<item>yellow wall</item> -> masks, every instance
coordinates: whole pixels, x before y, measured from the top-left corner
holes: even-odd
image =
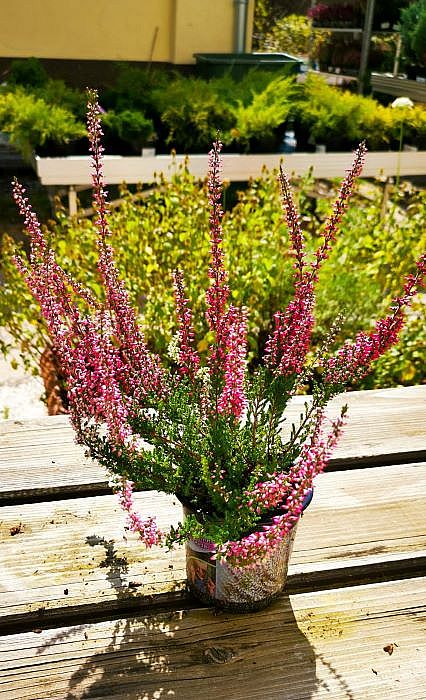
[[[234,48],[234,0],[14,0],[0,0],[0,57],[25,57],[34,56],[39,58],[103,60],[170,61],[176,63],[193,63],[192,54],[198,52],[232,52]],[[251,34],[254,0],[250,0],[249,13],[249,34]]]

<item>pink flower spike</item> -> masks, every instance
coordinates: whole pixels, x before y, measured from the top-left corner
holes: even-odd
[[[225,384],[218,405],[218,412],[232,414],[239,420],[247,404],[244,387],[244,381],[246,365],[247,345],[247,309],[238,309],[231,305],[226,318],[226,352],[224,362],[225,369],[224,373]]]
[[[298,521],[303,509],[303,500],[312,486],[312,482],[316,475],[323,471],[341,434],[344,418],[345,409],[343,409],[341,417],[332,422],[331,429],[325,441],[321,435],[321,429],[324,419],[323,415],[319,414],[315,428],[310,441],[303,448],[298,458],[286,478],[287,482],[283,487],[290,492],[283,502],[284,515],[274,517],[273,524],[263,526],[262,531],[256,532],[238,541],[231,541],[224,544],[218,551],[217,558],[225,558],[228,563],[234,566],[245,565],[256,562],[269,555],[273,547],[284,540],[290,531]],[[278,478],[276,482],[272,481],[266,484],[259,484],[255,491],[250,493],[259,504],[259,512],[263,511],[263,499],[264,493],[270,493],[282,489],[283,485]],[[299,475],[303,464],[304,476]],[[281,491],[281,496],[286,493]]]
[[[285,208],[286,216],[286,220],[292,243],[293,253],[296,259],[296,282],[301,282],[305,266],[305,250],[304,235],[300,225],[299,216],[293,198],[291,186],[288,177],[280,165],[279,179],[282,199]]]
[[[193,382],[195,378],[195,375],[199,368],[200,362],[199,356],[194,347],[194,330],[192,324],[192,312],[189,306],[189,302],[185,295],[183,272],[176,269],[173,273],[174,290],[176,309],[179,322],[179,370],[182,375],[188,375]]]
[[[211,330],[216,331],[217,343],[220,346],[225,312],[225,307],[229,294],[229,288],[227,282],[227,276],[224,266],[224,256],[222,246],[222,227],[221,222],[223,214],[221,206],[222,186],[220,175],[221,165],[220,153],[222,146],[220,140],[213,143],[213,148],[209,154],[209,173],[208,186],[210,210],[210,246],[211,264],[209,270],[209,277],[213,282],[206,292],[206,301],[207,307],[206,316]]]
[[[426,254],[423,254],[416,263],[417,271],[406,278],[403,295],[394,299],[391,306],[393,313],[377,321],[374,330],[368,334],[362,331],[358,333],[353,343],[347,342],[325,363],[325,381],[330,384],[344,385],[351,381],[358,380],[364,377],[371,369],[371,364],[390,347],[398,342],[400,332],[404,323],[404,309],[410,305],[413,297],[417,292],[426,273]]]
[[[133,494],[133,481],[123,478],[120,486],[117,490],[120,505],[127,514],[127,524],[130,530],[138,534],[140,538],[148,548],[160,544],[164,538],[164,533],[158,527],[153,516],[144,520],[134,511]]]
[[[165,378],[159,357],[149,352],[143,335],[136,320],[135,312],[130,303],[128,294],[118,272],[110,244],[106,240],[111,234],[107,220],[108,210],[104,186],[103,165],[103,148],[100,141],[102,135],[100,111],[96,91],[89,91],[89,96],[87,120],[93,173],[94,205],[98,215],[97,219],[99,260],[98,265],[106,291],[107,304],[113,315],[115,335],[127,360],[126,367],[127,375],[126,382],[128,389],[132,388],[136,400],[151,392],[161,395],[166,394]]]

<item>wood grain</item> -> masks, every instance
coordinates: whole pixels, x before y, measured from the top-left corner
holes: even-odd
[[[72,429],[66,416],[45,417],[36,421],[0,421],[0,503],[17,499],[72,495],[103,492],[107,487],[107,476],[104,469],[84,456],[84,449],[74,443]],[[328,411],[330,416],[337,415],[342,404],[347,403],[349,407],[348,423],[341,441],[330,464],[330,469],[350,466],[400,463],[418,460],[426,460],[426,385],[403,388],[354,392],[336,398],[330,405]],[[288,413],[287,428],[297,419],[307,397],[296,397]]]
[[[34,631],[0,638],[0,700],[75,700],[79,698],[114,698],[122,700],[153,700],[157,698],[223,700],[298,700],[330,698],[345,700],[388,699],[421,700],[426,697],[424,680],[426,579],[420,578],[314,593],[285,596],[266,611],[250,615],[216,615],[209,609],[175,610],[165,613],[129,616],[125,618],[56,629]]]
[[[29,624],[84,614],[97,614],[150,604],[150,596],[167,596],[183,589],[185,577],[184,551],[180,548],[170,553],[160,548],[146,550],[131,533],[125,536],[123,515],[114,496],[100,496],[3,507],[0,512],[0,625]],[[372,468],[323,474],[319,477],[313,501],[299,524],[289,572],[289,589],[296,590],[351,584],[355,581],[415,575],[422,571],[426,561],[426,542],[423,495],[426,488],[426,463]],[[135,495],[139,510],[144,516],[155,513],[161,527],[177,523],[182,514],[180,504],[170,496],[149,492]]]

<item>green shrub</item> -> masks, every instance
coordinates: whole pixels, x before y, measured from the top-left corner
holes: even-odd
[[[309,131],[311,139],[315,142],[326,143],[330,148],[346,150],[356,145],[362,135],[371,151],[391,145],[397,149],[398,145],[401,120],[404,120],[404,132],[406,139],[422,145],[426,138],[426,110],[421,104],[406,110],[384,107],[371,97],[364,97],[330,87],[320,76],[309,75],[299,98],[297,108],[298,119]]]
[[[79,123],[69,111],[61,107],[49,104],[43,100],[18,88],[13,92],[6,92],[0,93],[0,130],[9,134],[10,140],[21,152],[26,159],[30,159],[33,151],[36,147],[45,144],[49,139],[61,144],[83,137],[86,132],[84,125]]]
[[[282,51],[294,56],[308,56],[312,59],[318,58],[321,46],[328,40],[330,33],[316,30],[312,26],[312,20],[304,15],[291,14],[277,20],[269,32],[263,37],[262,46],[262,50]]]
[[[228,135],[224,137],[225,141],[229,138],[238,142],[248,150],[253,139],[265,141],[268,137],[272,137],[275,130],[285,122],[292,108],[292,98],[295,92],[293,78],[276,77],[261,92],[253,93],[251,101],[245,105],[241,99],[236,106],[232,108],[235,118],[235,125]]]
[[[140,151],[141,148],[154,138],[155,134],[153,122],[149,119],[141,112],[133,110],[126,110],[117,113],[112,110],[103,115],[102,122],[110,131],[124,141],[129,143],[136,151]]]
[[[261,93],[266,90],[269,84],[277,77],[274,73],[256,68],[252,68],[245,73],[239,81],[234,80],[229,72],[220,77],[210,79],[208,83],[213,92],[225,103],[231,105],[236,106],[241,103],[247,107],[252,101],[254,95]]]
[[[224,104],[217,93],[209,82],[197,78],[180,76],[174,79],[169,85],[167,91],[160,89],[153,91],[153,103],[160,116],[161,122],[165,131],[164,136],[166,144],[180,152],[206,152],[209,148],[216,135],[218,130],[223,134],[227,132],[233,127],[235,119],[229,105]]]
[[[420,65],[426,66],[426,4],[420,15],[417,25],[413,34],[411,45],[418,61]]]
[[[116,79],[111,87],[102,91],[101,99],[102,105],[105,109],[120,112],[128,110],[132,111],[136,110],[152,116],[153,104],[152,94],[154,90],[165,91],[171,78],[165,69],[153,67],[138,67],[122,62],[116,64],[117,75]]]
[[[86,96],[84,92],[67,86],[64,81],[55,79],[49,79],[41,87],[35,88],[27,88],[25,92],[29,91],[37,97],[49,104],[58,106],[67,110],[73,114],[75,118],[80,119],[85,123],[86,111]]]
[[[48,75],[41,63],[37,58],[32,57],[27,59],[19,59],[12,62],[7,77],[7,84],[15,86],[23,86],[30,89],[39,88],[45,85],[48,80]]]
[[[425,34],[426,0],[417,0],[417,2],[413,2],[401,11],[400,28],[403,47],[403,53],[406,60],[410,63],[414,64],[419,63],[426,66],[426,41]]]
[[[379,145],[389,140],[389,128],[383,131],[383,122],[387,111],[371,98],[366,98],[344,91],[337,90],[326,83],[321,77],[314,75],[308,75],[301,96],[298,106],[298,116],[300,120],[310,131],[311,139],[315,142],[324,143],[333,148],[345,149],[358,142],[360,133],[366,139],[369,147],[374,149]]]

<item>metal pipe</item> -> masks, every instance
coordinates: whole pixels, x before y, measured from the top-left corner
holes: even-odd
[[[245,53],[246,47],[247,22],[248,8],[249,0],[234,0],[235,12],[235,37],[234,44],[236,53]]]
[[[363,94],[366,84],[366,76],[369,56],[373,21],[374,14],[375,0],[367,0],[367,4],[362,39],[360,66],[358,78],[358,90],[359,94]]]

